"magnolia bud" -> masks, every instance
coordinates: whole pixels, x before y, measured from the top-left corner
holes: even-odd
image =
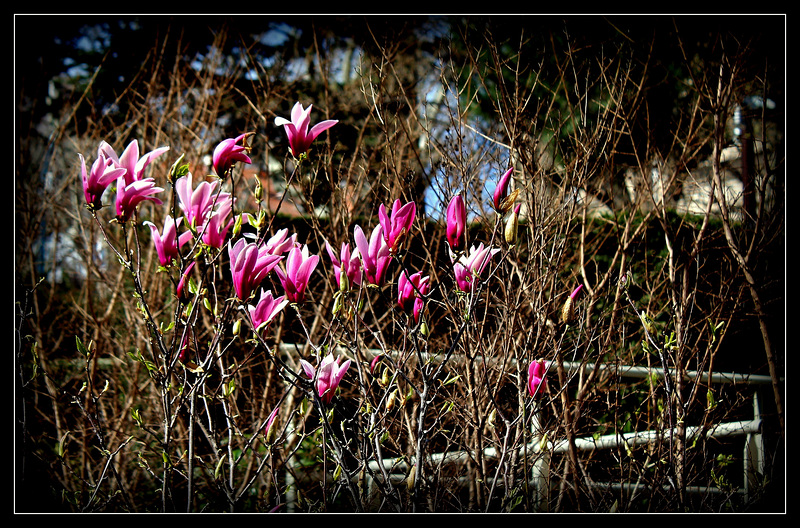
[[[181,154],[180,156],[171,167],[169,173],[169,180],[173,183],[179,178],[188,174],[189,170],[189,166],[186,164],[180,164],[184,159],[185,154]]]
[[[419,331],[421,335],[426,337],[430,335],[430,331],[425,319],[423,318],[420,323],[419,327]]]
[[[563,324],[567,324],[571,323],[574,319],[573,299],[570,296],[565,302],[562,308],[560,318],[560,322]]]
[[[575,318],[574,309],[574,300],[582,288],[582,285],[579,285],[570,295],[563,306],[561,311],[560,320],[561,324],[569,324],[573,322]]]
[[[341,292],[336,292],[334,295],[334,302],[332,310],[332,315],[337,315],[340,310],[341,310],[342,306],[342,297]]]
[[[398,390],[396,388],[395,390],[391,392],[387,398],[386,403],[386,412],[390,411],[394,408]]]
[[[339,284],[340,288],[339,291],[343,293],[348,291],[350,287],[348,274],[343,264],[340,269],[339,280]]]
[[[263,195],[263,186],[262,186],[260,178],[256,177],[256,186],[254,192],[254,197],[256,201],[256,202],[260,203],[262,201]]]
[[[416,465],[412,466],[412,467],[406,480],[407,489],[412,490],[414,486],[417,467]]]
[[[241,229],[243,221],[243,214],[241,214],[236,216],[235,221],[233,228],[233,237],[237,237],[241,231]],[[195,219],[193,219],[193,224],[195,221]]]
[[[237,336],[240,334],[241,326],[241,319],[238,319],[234,324],[232,329],[233,335]]]
[[[495,427],[496,415],[496,410],[497,409],[493,408],[488,417],[486,421],[485,427],[488,429],[492,429]]]
[[[522,204],[517,204],[511,214],[508,218],[506,222],[505,229],[504,233],[506,242],[509,244],[515,244],[517,239],[518,227],[519,212]]]
[[[390,376],[389,369],[384,367],[381,377],[379,381],[380,385],[384,387],[388,386],[390,382]]]

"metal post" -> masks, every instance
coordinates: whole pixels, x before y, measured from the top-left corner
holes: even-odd
[[[543,431],[540,421],[540,410],[535,410],[532,420],[531,429],[533,434],[531,444],[535,447],[536,457],[533,463],[532,472],[533,500],[534,507],[536,511],[547,511],[549,503],[550,481],[550,461],[551,453],[548,445],[546,436]]]
[[[765,466],[765,453],[763,443],[763,436],[760,429],[755,432],[748,432],[746,436],[744,447],[744,492],[746,500],[750,500],[752,491],[758,488],[760,477],[764,474]],[[753,394],[754,420],[760,421],[760,405],[758,397],[758,390]]]

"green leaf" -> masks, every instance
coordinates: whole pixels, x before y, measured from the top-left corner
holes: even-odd
[[[76,336],[76,347],[78,351],[86,357],[90,357],[91,352],[90,351],[82,342],[80,338],[81,337]],[[91,346],[91,341],[90,343],[90,348]]]

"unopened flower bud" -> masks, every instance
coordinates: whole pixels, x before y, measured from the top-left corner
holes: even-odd
[[[171,167],[169,173],[169,178],[172,183],[189,172],[187,164],[180,164],[184,159],[185,154],[181,154]]]
[[[398,390],[396,388],[395,390],[391,392],[387,398],[386,403],[386,411],[388,412],[392,410],[394,408],[397,396],[397,394]]]
[[[389,369],[384,367],[381,377],[379,381],[380,385],[384,387],[388,386],[390,382],[390,376]]]
[[[243,222],[243,218],[244,214],[240,214],[235,217],[235,220],[233,228],[233,236],[234,238],[238,236],[241,231],[242,224]]]
[[[561,312],[560,322],[563,324],[569,324],[573,322],[575,318],[574,307],[574,301],[576,297],[582,288],[582,285],[579,285],[570,295],[568,299],[566,300]]]
[[[340,289],[338,290],[342,293],[346,293],[350,288],[349,278],[347,272],[347,270],[343,265],[340,269],[339,283]]]
[[[419,327],[419,331],[421,335],[426,337],[429,336],[430,331],[428,326],[424,318],[423,318],[420,323]]]
[[[256,177],[256,186],[254,192],[254,197],[257,203],[261,203],[263,196],[263,186],[262,186],[260,178]]]
[[[417,468],[416,463],[411,469],[408,476],[406,480],[407,489],[412,490],[414,486],[415,482],[415,477]]]
[[[342,297],[341,292],[336,292],[334,295],[334,302],[332,310],[332,313],[334,316],[338,314],[342,307]]]
[[[506,222],[505,229],[504,233],[506,242],[509,244],[515,244],[517,239],[518,227],[519,214],[522,204],[516,204],[511,214],[508,218]]]

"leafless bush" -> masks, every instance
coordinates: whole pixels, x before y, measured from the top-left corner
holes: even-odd
[[[781,122],[762,113],[756,217],[739,223],[725,194],[727,129],[736,102],[754,90],[766,99],[776,88],[763,71],[751,76],[751,58],[721,33],[715,45],[692,51],[676,29],[681,74],[662,81],[682,88],[669,122],[653,122],[661,68],[657,39],[591,41],[566,24],[544,39],[520,27],[510,31],[493,21],[466,21],[428,49],[414,45],[413,28],[367,20],[360,40],[337,40],[325,24],[313,28],[305,56],[306,74],[291,76],[290,53],[266,65],[244,41],[235,58],[220,51],[240,36],[226,26],[215,32],[207,54],[186,61],[187,39],[176,24],[159,36],[128,86],[116,96],[124,115],[93,108],[93,77],[57,115],[44,147],[26,135],[19,137],[16,218],[18,476],[61,511],[705,511],[759,508],[779,487],[784,422],[780,308],[783,272],[764,261],[783,252],[782,146],[765,125]],[[255,332],[244,302],[235,297],[227,246],[184,245],[175,268],[161,268],[145,220],[159,226],[181,214],[173,184],[186,170],[236,197],[235,214],[251,213],[251,221],[229,231],[231,244],[249,232],[263,242],[284,228],[320,259],[303,302],[286,306],[266,332]],[[171,148],[146,169],[163,189],[163,205],[143,201],[131,222],[113,222],[113,204],[93,213],[84,206],[78,153],[90,162],[103,139],[118,151],[137,139],[142,153],[167,145]],[[339,285],[326,249],[354,243],[356,225],[370,238],[381,204],[391,210],[395,201],[416,203],[417,217],[390,264],[385,286]],[[759,482],[744,482],[740,444],[707,434],[718,424],[752,418],[752,385],[716,382],[712,375],[730,369],[768,375],[772,389],[763,429],[771,457]],[[444,211],[456,193],[465,198],[469,221],[466,250],[480,244],[498,250],[469,293],[458,290]],[[316,139],[307,157],[292,156],[275,116],[287,117],[296,100],[313,105],[312,122],[336,118],[338,124]],[[318,366],[327,353],[352,361],[331,402],[315,391],[299,360]],[[236,163],[231,174],[211,175],[210,155],[221,140],[245,133],[251,164]],[[419,321],[397,306],[399,276],[418,272],[431,278]],[[508,168],[521,212],[516,233],[507,236],[508,209],[498,213],[490,195]],[[764,351],[741,361],[734,341],[744,335],[738,325],[755,325]],[[702,179],[710,184],[700,215],[680,210],[685,190]],[[586,450],[585,445],[639,431],[655,432],[646,442]],[[537,359],[547,360],[547,382],[531,397],[527,367]],[[191,261],[191,295],[178,299],[174,289]],[[272,272],[262,286],[278,295],[283,286]],[[647,368],[640,378],[624,377],[627,367]]]

